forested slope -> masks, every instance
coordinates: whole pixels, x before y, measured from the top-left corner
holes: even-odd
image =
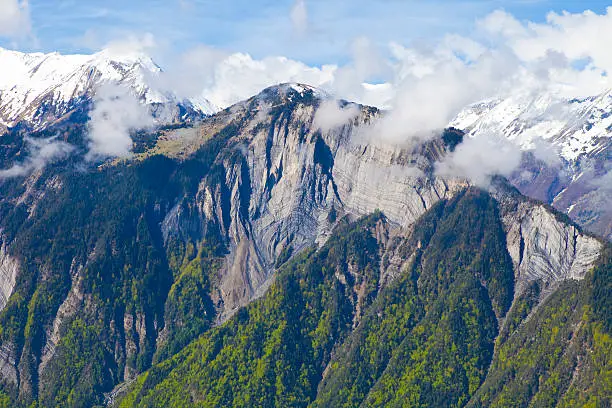
[[[600,265],[583,280],[564,283],[547,299],[542,300],[536,285],[514,301],[514,278],[496,202],[485,192],[471,189],[448,201],[441,202],[424,215],[407,235],[396,236],[385,244],[380,239],[388,225],[381,213],[350,223],[344,220],[323,248],[307,250],[279,270],[276,281],[264,297],[243,309],[223,327],[215,328],[168,361],[159,364],[139,378],[120,406],[358,406],[556,406],[590,402],[594,406],[605,406],[610,396],[610,357],[609,314],[605,312],[610,286],[610,257],[603,258]],[[379,283],[388,250],[409,259],[399,276],[383,287]]]

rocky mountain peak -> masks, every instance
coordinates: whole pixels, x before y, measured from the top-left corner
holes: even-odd
[[[321,100],[332,98],[330,94],[319,88],[304,84],[296,83],[283,83],[271,86],[264,89],[259,93],[244,101],[238,103],[226,109],[234,111],[240,107],[247,109],[253,109],[254,106],[260,106],[277,107],[283,105],[289,106],[297,104],[318,105]]]

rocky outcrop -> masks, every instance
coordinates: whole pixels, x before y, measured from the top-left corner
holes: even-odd
[[[76,267],[73,260],[73,269],[77,272],[73,274],[72,285],[70,291],[56,313],[52,326],[47,330],[46,337],[46,343],[43,349],[38,370],[41,377],[48,364],[55,354],[56,348],[60,340],[60,331],[62,324],[76,314],[82,309],[84,299],[84,295],[81,288],[82,282],[82,277],[78,272],[81,268]]]
[[[515,285],[519,295],[531,281],[540,281],[551,291],[559,282],[570,279],[583,279],[587,272],[593,267],[601,252],[603,245],[600,240],[584,233],[564,216],[552,208],[519,195],[508,188],[502,188],[493,192],[502,209],[502,218],[506,230],[508,251],[513,260],[515,272]]]
[[[11,257],[6,246],[3,242],[0,246],[0,311],[4,308],[9,298],[12,293],[20,266],[17,260]]]
[[[406,229],[439,200],[449,198],[469,184],[464,180],[437,177],[433,164],[445,154],[446,147],[440,139],[415,146],[388,145],[372,142],[371,138],[359,137],[381,113],[372,108],[357,106],[359,115],[336,128],[321,130],[313,123],[320,101],[312,90],[285,85],[267,90],[255,97],[224,112],[225,122],[239,123],[239,132],[226,144],[232,152],[220,161],[225,174],[221,183],[202,182],[196,198],[196,213],[175,206],[163,222],[165,238],[182,229],[199,236],[211,225],[218,226],[228,241],[229,254],[226,258],[219,285],[225,317],[264,291],[271,278],[276,259],[284,249],[291,248],[294,253],[311,244],[324,242],[334,224],[334,219],[347,214],[358,216],[381,210],[392,224]],[[582,277],[597,258],[601,245],[596,239],[584,235],[576,228],[558,219],[553,210],[505,191],[498,194],[498,200],[506,201],[503,214],[508,236],[508,249],[515,263],[518,288],[532,280],[541,280],[551,284],[565,279]],[[389,276],[399,273],[391,270]]]
[[[15,348],[12,343],[5,343],[0,346],[0,375],[3,381],[13,387],[17,388],[19,384],[19,374],[17,370],[16,365],[17,357]]]
[[[501,134],[523,148],[531,148],[548,144],[555,148],[541,150],[546,161],[528,155],[514,174],[509,177],[512,184],[524,194],[552,205],[558,210],[567,214],[582,227],[612,241],[612,208],[609,204],[611,172],[609,163],[612,158],[612,90],[607,90],[600,94],[589,97],[567,100],[540,93],[517,94],[505,99],[490,100],[467,107],[449,124],[477,136],[481,134]],[[547,141],[542,145],[540,138]]]
[[[144,345],[147,333],[146,332],[145,316],[141,313],[136,313],[132,314],[126,313],[124,317],[123,326],[124,333],[126,334],[125,343],[125,352],[127,361],[135,361],[140,351],[144,349]],[[133,364],[125,364],[123,376],[127,380],[134,378],[138,373]]]

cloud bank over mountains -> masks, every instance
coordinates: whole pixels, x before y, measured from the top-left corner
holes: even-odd
[[[246,53],[232,52],[202,44],[177,54],[172,44],[149,33],[142,35],[129,34],[105,45],[110,54],[142,53],[151,55],[164,71],[149,78],[154,87],[173,92],[190,99],[205,98],[218,108],[224,108],[255,94],[265,87],[285,82],[301,82],[321,88],[338,98],[392,110],[384,122],[380,124],[380,136],[389,142],[426,137],[428,133],[443,128],[467,105],[486,99],[503,98],[515,93],[528,94],[546,93],[561,99],[592,96],[612,87],[612,54],[607,50],[612,37],[612,7],[602,14],[586,11],[582,13],[549,13],[544,23],[521,21],[505,11],[496,11],[476,22],[470,36],[448,34],[437,42],[405,44],[395,41],[382,46],[365,37],[356,38],[350,48],[350,59],[340,64],[334,63],[313,66],[281,56],[273,56],[257,59]],[[302,38],[295,45],[306,43],[316,30],[315,23],[309,17],[307,0],[295,0],[286,17],[294,32]],[[23,18],[28,15],[28,1],[0,0],[0,6]],[[0,24],[6,30],[11,26]]]
[[[245,53],[231,53],[205,46],[199,46],[181,55],[170,58],[174,63],[164,64],[163,51],[160,64],[164,69],[163,80],[169,88],[182,90],[186,97],[204,96],[216,105],[223,108],[253,95],[264,87],[284,82],[302,82],[322,88],[337,97],[393,110],[391,125],[385,125],[385,133],[391,141],[422,134],[445,126],[466,105],[488,98],[504,97],[514,93],[548,93],[560,98],[587,97],[611,87],[612,56],[607,49],[612,36],[612,7],[600,15],[588,11],[578,14],[549,14],[545,23],[522,22],[506,12],[498,11],[477,22],[472,37],[449,34],[439,43],[407,46],[393,42],[384,47],[376,46],[366,38],[357,38],[352,45],[351,60],[341,65],[334,64],[314,66],[279,56],[256,59]],[[290,17],[296,30],[308,35],[308,19],[305,1],[296,1]],[[151,39],[149,35],[146,41],[150,48]]]
[[[74,151],[74,146],[59,140],[55,137],[44,139],[36,139],[26,137],[25,141],[28,146],[29,156],[24,160],[11,166],[7,169],[0,169],[0,181],[10,178],[24,176],[36,171],[43,169],[48,164],[67,156]]]

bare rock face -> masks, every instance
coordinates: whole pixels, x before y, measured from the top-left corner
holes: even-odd
[[[3,242],[0,246],[0,311],[4,308],[11,294],[12,294],[16,279],[20,266],[17,260],[11,257],[8,252],[6,246]]]
[[[612,190],[611,182],[612,178],[610,163],[612,159],[612,138],[600,140],[600,146],[597,150],[581,155],[579,159],[569,162],[563,162],[563,165],[549,166],[544,163],[529,158],[525,158],[519,169],[510,177],[510,181],[525,195],[542,201],[552,205],[558,210],[568,215],[582,227],[607,239],[612,241],[612,208],[609,204]]]
[[[532,281],[539,281],[552,290],[559,282],[570,279],[583,279],[586,273],[592,268],[599,257],[603,245],[600,240],[584,233],[564,216],[552,208],[510,192],[506,191],[495,191],[494,195],[501,204],[503,221],[506,229],[508,250],[515,266],[515,285],[519,294]]]
[[[84,296],[81,286],[82,284],[82,277],[77,272],[73,277],[72,286],[68,295],[60,306],[56,314],[51,328],[47,332],[46,338],[47,340],[42,352],[41,359],[38,369],[39,374],[41,377],[48,364],[55,354],[56,348],[60,340],[60,330],[63,323],[80,311],[83,306]],[[74,267],[72,269],[78,269]]]
[[[523,194],[550,204],[560,211],[567,214],[582,227],[612,241],[612,208],[609,204],[610,191],[612,148],[612,90],[607,90],[601,94],[583,98],[567,100],[540,93],[516,95],[505,99],[489,100],[467,107],[451,122],[451,126],[461,129],[472,135],[487,133],[501,134],[520,146],[527,147],[535,140],[541,137],[554,146],[558,157],[547,164],[532,157],[524,161],[516,172],[509,179]]]
[[[7,343],[0,346],[0,375],[3,381],[12,386],[16,388],[19,386],[18,373],[16,366],[16,362],[17,358],[15,347],[12,343]]]
[[[219,184],[203,183],[196,197],[197,216],[178,207],[172,210],[163,222],[165,238],[177,234],[183,225],[190,225],[189,230],[202,232],[210,225],[217,225],[228,239],[229,254],[220,275],[220,288],[225,316],[244,305],[268,286],[277,256],[288,247],[295,253],[307,246],[325,241],[337,217],[347,214],[358,216],[380,210],[397,226],[409,226],[440,199],[449,198],[467,183],[461,180],[444,180],[433,175],[433,161],[445,153],[444,143],[435,140],[425,146],[405,147],[357,142],[353,136],[381,114],[373,108],[359,107],[360,115],[333,129],[320,130],[313,123],[319,101],[308,100],[309,95],[286,86],[263,94],[231,109],[231,113],[240,125],[240,132],[227,144],[239,154],[222,159],[222,167],[225,171],[223,182]],[[279,100],[291,109],[275,109]],[[206,225],[197,226],[198,221]]]
[[[435,140],[416,146],[385,145],[359,135],[382,114],[376,109],[358,106],[359,115],[331,129],[318,129],[314,120],[320,101],[313,90],[285,85],[266,90],[261,94],[224,112],[225,123],[237,123],[239,129],[225,147],[236,152],[220,159],[224,173],[222,183],[202,182],[193,209],[175,207],[162,222],[166,239],[182,229],[198,235],[215,224],[227,238],[229,253],[219,277],[223,319],[265,291],[271,280],[276,260],[283,250],[290,249],[294,253],[310,245],[325,241],[337,218],[345,215],[362,216],[380,209],[393,225],[406,229],[439,200],[449,198],[469,184],[464,180],[438,177],[433,170],[434,162],[447,153],[442,140]],[[550,284],[566,279],[583,277],[597,258],[602,244],[555,216],[553,211],[519,195],[504,191],[497,194],[506,209],[503,214],[508,236],[508,248],[515,263],[518,288],[532,280],[541,280]]]
[[[144,348],[144,344],[146,337],[146,331],[145,318],[142,313],[125,313],[123,324],[124,333],[126,333],[125,346],[126,360],[134,360],[140,351]],[[124,368],[124,378],[127,380],[133,379],[139,372],[130,364],[126,364]]]
[[[339,148],[336,156],[337,164],[334,169],[338,183],[338,191],[345,209],[349,212],[361,215],[368,214],[379,208],[392,222],[405,226],[409,226],[434,204],[441,199],[450,197],[465,184],[460,181],[444,180],[427,173],[433,160],[444,154],[444,146],[436,145],[435,157],[427,157],[425,152],[413,151],[391,146],[354,145],[349,142]],[[425,167],[420,161],[425,160]]]

